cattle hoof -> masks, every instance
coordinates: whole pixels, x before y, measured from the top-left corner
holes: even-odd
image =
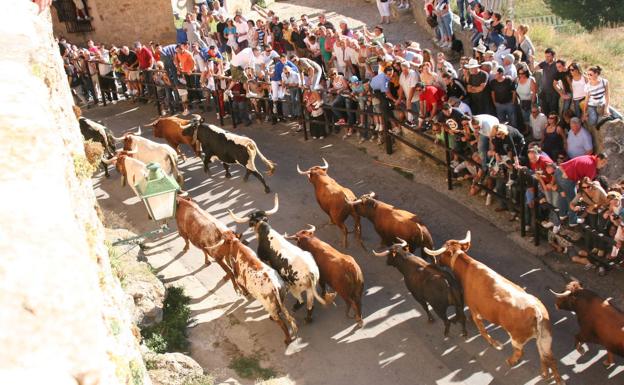
[[[226,172],[225,177],[229,179],[230,178],[233,176],[229,173],[227,173]]]
[[[434,318],[430,316],[428,319],[428,323],[432,324],[433,322],[434,324],[435,320]]]
[[[608,359],[605,360],[601,363],[606,367],[608,367],[612,365],[614,363]]]
[[[264,191],[266,192],[264,193],[270,193],[271,191],[269,187],[267,187],[269,186],[265,187]]]
[[[298,302],[293,305],[292,310],[295,311],[299,310],[303,305],[303,303],[302,302]]]
[[[306,323],[308,324],[313,322],[313,318],[311,317],[306,317],[305,320]]]
[[[358,329],[362,328],[363,326],[363,320],[361,319],[357,321],[356,325]]]

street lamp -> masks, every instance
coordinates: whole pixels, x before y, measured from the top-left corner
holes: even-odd
[[[144,203],[151,217],[154,221],[158,221],[170,218],[175,215],[176,207],[176,192],[180,190],[180,186],[173,178],[165,174],[158,163],[150,163],[146,166],[149,172],[148,177],[135,185],[136,189]]]
[[[129,238],[116,241],[111,245],[116,246],[126,244],[138,244],[143,250],[145,240],[154,235],[163,233],[169,230],[165,220],[175,216],[177,204],[176,199],[177,192],[180,191],[180,187],[176,181],[170,176],[165,174],[158,163],[150,163],[147,165],[148,173],[146,178],[135,185],[136,190],[139,196],[144,203],[151,219],[157,222],[162,220],[164,222],[159,228],[140,235]]]

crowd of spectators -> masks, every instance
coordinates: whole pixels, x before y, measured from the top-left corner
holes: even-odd
[[[222,111],[226,106],[235,121],[249,125],[256,118],[299,121],[303,113],[309,115],[311,138],[320,140],[334,131],[348,137],[384,143],[384,126],[396,136],[406,129],[423,132],[447,143],[452,151],[454,178],[470,181],[470,195],[485,197],[486,206],[497,200],[496,211],[510,210],[515,217],[519,195],[526,196],[527,208],[539,207],[537,218],[529,218],[555,233],[570,234],[580,225],[614,240],[595,241],[585,265],[608,269],[610,260],[618,258],[624,233],[621,229],[621,188],[608,185],[598,172],[608,161],[602,152],[601,120],[610,113],[610,85],[598,65],[583,69],[575,60],[560,58],[552,48],[537,54],[529,37],[529,27],[504,20],[500,14],[484,8],[477,0],[458,0],[461,28],[473,32],[472,56],[460,56],[457,66],[448,58],[457,44],[453,32],[454,15],[448,0],[427,1],[424,10],[437,35],[433,42],[441,48],[436,54],[413,41],[387,42],[382,25],[354,30],[345,19],[334,24],[321,14],[314,22],[305,15],[284,20],[270,10],[255,21],[229,12],[216,1],[198,4],[186,17],[184,25],[188,41],[170,45],[134,43],[133,49],[89,42],[86,48],[78,48],[61,38],[59,42],[72,88],[80,104],[95,103],[101,100],[117,101],[119,92],[128,98],[158,99],[164,113],[203,107],[202,100],[212,101]],[[517,188],[520,173],[535,181],[524,192]]]

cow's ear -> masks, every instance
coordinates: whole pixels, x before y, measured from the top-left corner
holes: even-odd
[[[461,250],[465,252],[469,250],[471,246],[471,242],[467,242],[469,243],[460,244],[460,246]]]

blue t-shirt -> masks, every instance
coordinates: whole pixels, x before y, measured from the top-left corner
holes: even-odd
[[[273,74],[270,79],[272,81],[281,81],[282,77],[282,74],[284,66],[287,66],[291,68],[294,72],[299,73],[299,71],[295,64],[290,61],[286,61],[285,65],[280,61],[278,61],[275,65],[274,71]]]

